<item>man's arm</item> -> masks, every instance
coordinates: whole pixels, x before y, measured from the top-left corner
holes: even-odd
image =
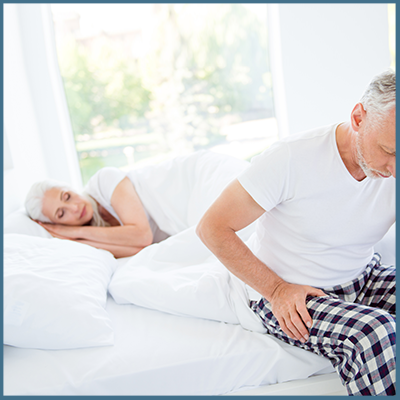
[[[240,238],[235,233],[244,228],[260,217],[265,211],[246,191],[236,179],[226,188],[204,215],[198,225],[196,232],[204,243],[230,271],[247,284],[256,290],[271,303],[273,313],[277,319],[281,328],[288,336],[303,342],[308,339],[308,331],[305,325],[311,328],[312,320],[307,310],[305,302],[308,295],[319,296],[326,295],[320,290],[309,286],[290,284],[282,279],[255,256]]]

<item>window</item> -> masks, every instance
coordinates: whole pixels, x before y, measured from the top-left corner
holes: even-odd
[[[52,4],[52,9],[56,38],[58,58],[72,124],[77,151],[84,183],[99,169],[105,166],[114,166],[124,169],[136,168],[202,149],[209,149],[247,159],[269,147],[278,137],[276,121],[274,116],[272,87],[268,56],[267,4],[79,4]]]

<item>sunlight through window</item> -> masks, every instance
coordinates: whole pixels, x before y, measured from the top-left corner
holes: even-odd
[[[247,159],[265,149],[278,138],[276,121],[274,116],[271,80],[268,57],[267,5],[261,4],[53,4],[52,9],[59,62],[84,183],[99,169],[105,166],[114,166],[124,169],[131,169],[202,149],[209,149]]]

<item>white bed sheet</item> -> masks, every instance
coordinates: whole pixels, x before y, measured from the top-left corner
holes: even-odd
[[[329,361],[313,354],[290,346],[264,334],[247,331],[240,326],[197,318],[181,317],[132,305],[119,305],[109,296],[107,306],[115,332],[115,346],[57,351],[23,349],[4,346],[4,395],[212,395],[225,394],[243,387],[253,387],[296,379],[303,379],[313,374],[328,373],[333,371]]]
[[[348,396],[346,388],[342,385],[338,374],[335,372],[329,374],[317,375],[301,380],[297,380],[276,384],[259,386],[255,388],[243,388],[237,391],[226,394],[232,396],[316,396]]]

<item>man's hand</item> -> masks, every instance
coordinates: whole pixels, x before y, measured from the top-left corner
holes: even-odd
[[[281,328],[288,336],[303,343],[309,339],[307,326],[309,329],[312,325],[312,320],[306,307],[306,298],[308,295],[313,296],[327,296],[322,290],[310,286],[291,284],[284,281],[281,281],[276,287],[269,300],[271,304],[273,314],[276,317]]]

